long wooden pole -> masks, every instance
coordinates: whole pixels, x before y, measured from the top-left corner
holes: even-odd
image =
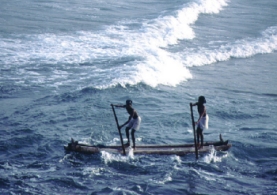
[[[122,146],[123,154],[126,155],[125,148],[123,142],[122,136],[118,121],[114,107],[114,105],[111,105],[112,107],[113,112],[117,126],[120,137],[121,144]]]
[[[193,129],[194,139],[195,151],[196,159],[198,159],[198,150],[196,142],[196,138],[195,125],[193,113],[192,103],[190,103],[191,117],[192,121],[192,125]]]

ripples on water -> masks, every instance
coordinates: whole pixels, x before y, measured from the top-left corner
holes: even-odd
[[[88,0],[81,3],[67,2],[34,2],[30,1],[19,2],[3,1],[0,10],[1,19],[0,42],[0,98],[1,102],[0,121],[0,194],[210,194],[277,194],[276,143],[276,96],[276,46],[275,1],[256,2],[240,1],[200,1],[180,2],[158,2],[94,2],[94,8]],[[119,138],[110,104],[124,103],[126,99],[132,99],[135,107],[142,118],[142,127],[136,134],[137,144],[164,144],[187,143],[193,140],[189,106],[190,102],[196,101],[199,95],[206,95],[207,107],[210,118],[210,128],[204,132],[206,141],[216,141],[220,133],[234,145],[228,152],[215,152],[212,147],[210,153],[202,154],[197,162],[193,154],[183,156],[133,155],[132,151],[126,156],[104,152],[94,155],[68,153],[63,150],[63,145],[68,143],[71,137],[86,144],[120,144]],[[124,109],[116,109],[120,123],[126,122],[128,116]],[[194,118],[198,117],[195,109]]]

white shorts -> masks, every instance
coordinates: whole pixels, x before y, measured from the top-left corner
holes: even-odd
[[[136,130],[139,130],[141,122],[141,118],[139,116],[137,119],[133,119],[133,117],[129,122],[127,126],[128,128]]]
[[[209,117],[206,113],[206,117],[202,117],[198,124],[198,128],[199,127],[202,129],[208,129],[208,125]]]

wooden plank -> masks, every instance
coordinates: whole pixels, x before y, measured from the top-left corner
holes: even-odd
[[[194,144],[167,144],[163,145],[139,145],[135,147],[138,148],[165,148],[169,147],[173,148],[178,147],[194,147]],[[90,145],[86,144],[78,143],[78,145],[83,146],[89,147],[106,148],[119,148],[122,146],[118,145],[110,145],[112,146],[104,145]],[[226,145],[228,144],[228,140],[226,141],[210,142],[206,142],[203,144],[204,146],[215,145],[215,146]]]
[[[135,154],[154,154],[167,155],[171,155],[173,154],[182,156],[183,155],[190,153],[195,153],[195,149],[194,144],[177,144],[175,145],[143,145],[137,146],[135,150],[133,150],[134,155]],[[128,152],[133,148],[129,147],[125,147],[126,151],[125,150],[123,151],[121,146],[93,146],[84,144],[80,144],[77,142],[72,141],[71,143],[70,143],[66,146],[64,146],[64,149],[68,151],[73,151],[83,153],[92,154],[99,153],[102,151],[104,151],[112,153],[117,153],[124,154],[124,152]],[[229,142],[228,141],[224,142],[223,141],[219,142],[213,142],[205,143],[203,147],[197,152],[201,153],[210,151],[210,146],[213,145],[215,150],[220,151],[225,151],[229,149],[232,145],[227,143]]]

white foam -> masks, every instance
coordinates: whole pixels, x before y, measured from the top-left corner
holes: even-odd
[[[193,77],[188,69],[192,66],[198,66],[210,64],[220,61],[226,61],[233,57],[240,58],[245,58],[262,53],[270,53],[277,50],[277,35],[276,26],[270,28],[261,33],[261,36],[256,38],[249,38],[229,43],[222,42],[217,47],[203,48],[199,48],[191,50],[187,47],[184,51],[177,53],[172,53],[166,49],[171,45],[178,44],[179,40],[189,39],[193,39],[195,35],[191,25],[197,21],[200,14],[217,14],[228,4],[228,0],[199,0],[185,4],[181,9],[170,15],[161,16],[152,20],[144,21],[139,29],[131,29],[128,25],[135,21],[125,22],[109,26],[104,31],[94,32],[81,31],[70,34],[52,34],[26,35],[10,35],[14,38],[0,38],[0,48],[2,51],[0,61],[4,68],[10,69],[12,67],[17,66],[18,74],[18,78],[26,80],[31,83],[42,83],[46,85],[58,87],[61,85],[68,85],[72,83],[81,83],[78,88],[90,86],[98,88],[108,88],[119,84],[125,86],[128,84],[135,85],[141,82],[153,87],[160,85],[175,86]],[[50,73],[43,75],[39,70],[45,67],[47,63]],[[35,64],[38,71],[24,71]],[[88,64],[81,67],[80,64]]]
[[[224,45],[221,45],[216,48],[208,49],[210,48],[201,48],[197,51],[185,51],[179,54],[180,55],[184,56],[183,62],[187,67],[192,66],[199,66],[211,64],[220,61],[226,61],[233,57],[236,58],[245,58],[253,56],[259,54],[271,53],[277,50],[277,26],[274,26],[267,29],[260,34],[263,36],[256,38],[249,38],[236,41],[232,43],[228,43]]]
[[[94,167],[86,167],[85,169],[84,167],[83,174],[85,175],[89,175],[90,177],[94,176],[98,176],[103,174],[102,173],[106,170],[104,168]]]
[[[208,154],[203,157],[203,161],[208,164],[212,163],[213,162],[221,162],[222,160],[223,159],[227,157],[228,157],[228,153],[222,156],[217,156],[217,152],[214,148],[214,146],[210,145],[212,146],[209,146],[210,151],[209,152]]]
[[[177,44],[179,39],[194,39],[195,35],[190,25],[196,22],[200,14],[204,13],[207,14],[216,14],[223,9],[224,6],[227,6],[228,1],[224,0],[200,0],[202,1],[193,2],[186,4],[183,9],[178,10],[176,15],[168,16],[161,17],[156,19],[151,22],[149,22],[143,26],[147,39],[151,44],[148,45],[159,47],[165,47],[172,44]],[[149,40],[150,37],[150,42]]]
[[[133,191],[134,190],[130,190],[120,187],[114,187],[111,189],[113,189],[115,194],[132,194],[136,195],[141,194]],[[140,186],[137,185],[137,186],[141,192],[143,191]]]
[[[32,35],[18,35],[12,39],[1,39],[0,42],[4,50],[3,59],[5,65],[17,64],[18,67],[24,64],[69,64],[92,63],[96,60],[103,59],[106,61],[110,59],[132,56],[140,60],[132,61],[126,66],[122,68],[123,63],[116,67],[107,69],[100,66],[91,68],[85,72],[94,76],[87,77],[102,80],[103,77],[108,78],[110,74],[111,79],[106,82],[96,83],[90,83],[95,87],[104,88],[119,84],[124,85],[129,84],[133,85],[142,82],[154,87],[160,84],[175,86],[182,81],[191,78],[191,75],[178,56],[172,55],[160,47],[166,47],[171,44],[177,44],[179,39],[190,39],[194,38],[194,33],[192,29],[189,25],[196,21],[200,13],[217,13],[224,5],[222,0],[205,0],[197,2],[193,2],[185,5],[183,9],[177,11],[175,15],[171,15],[157,18],[143,23],[140,29],[135,31],[127,27],[128,24],[122,24],[110,26],[103,32],[78,32],[75,34],[41,34],[36,36]],[[80,68],[75,66],[65,66],[65,69]],[[64,72],[60,76],[62,77],[66,75],[65,70],[61,70]],[[113,76],[116,71],[120,77]],[[54,79],[55,82],[63,83]],[[104,73],[102,74],[93,74],[95,73]]]
[[[200,170],[200,175],[199,173],[200,177],[201,177],[208,181],[216,181],[217,180],[219,176],[215,174],[202,170]]]
[[[161,184],[165,184],[167,182],[172,181],[172,173],[168,173],[163,176],[158,178],[155,178],[148,180],[154,183]]]
[[[133,151],[131,149],[128,154],[125,156],[124,156],[120,154],[115,154],[104,151],[101,151],[101,157],[103,160],[105,164],[111,163],[115,161],[118,162],[130,162],[130,160],[134,159]]]
[[[61,163],[73,157],[72,156],[71,154],[65,154],[63,158],[58,161]]]
[[[171,159],[173,162],[177,162],[177,165],[181,165],[182,161],[180,157],[180,156],[173,155],[172,157],[171,155]]]

